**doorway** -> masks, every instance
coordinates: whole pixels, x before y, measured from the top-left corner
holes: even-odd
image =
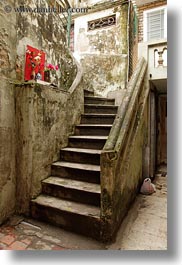
[[[158,95],[157,110],[157,165],[158,167],[162,165],[167,165],[167,96],[166,94],[164,95]]]

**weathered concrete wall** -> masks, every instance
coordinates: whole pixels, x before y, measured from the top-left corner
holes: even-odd
[[[148,119],[148,104],[146,104],[143,117],[139,122],[138,127],[134,133],[130,132],[128,134],[133,134],[133,140],[127,142],[123,152],[116,154],[117,153],[109,154],[105,153],[102,157],[102,164],[103,168],[102,173],[102,178],[105,177],[104,182],[101,181],[102,185],[102,206],[103,232],[105,240],[110,240],[114,236],[117,231],[122,220],[126,214],[131,203],[134,199],[141,183],[143,179],[142,171],[144,158],[144,151],[147,144],[148,131],[147,127]]]
[[[0,77],[1,81],[0,90],[0,224],[10,215],[14,212],[15,208],[16,185],[15,170],[15,134],[14,111],[14,92],[13,87],[8,81],[15,78],[15,61],[16,57],[15,53],[16,45],[16,17],[14,13],[12,16],[8,16],[4,11],[2,1],[0,3]],[[12,4],[13,0],[8,3]]]
[[[147,84],[142,82],[147,66],[147,65],[143,58],[138,65],[135,73],[132,78],[130,83],[129,83],[127,92],[124,96],[123,102],[119,108],[117,117],[112,128],[107,141],[101,154],[101,217],[103,225],[102,230],[104,240],[111,240],[116,232],[132,201],[135,197],[143,177],[143,165],[145,158],[145,153],[148,142],[149,135],[148,126],[149,110],[148,106],[149,102],[149,90]],[[126,109],[122,106],[126,104]],[[119,125],[118,121],[121,121],[121,125]]]
[[[38,84],[36,84],[31,86],[32,85],[16,86],[16,120],[17,142],[17,205],[17,209],[19,213],[28,213],[30,199],[37,196],[41,190],[41,180],[49,176],[51,172],[51,163],[59,159],[59,150],[67,145],[68,136],[73,133],[74,125],[79,122],[80,115],[83,111],[83,91],[81,86],[75,90],[71,94],[67,92],[58,90]]]
[[[41,50],[43,50],[46,54],[46,62],[55,65],[60,65],[60,69],[56,73],[56,77],[51,80],[55,80],[59,87],[63,89],[68,89],[71,85],[76,76],[76,66],[67,48],[66,40],[65,35],[59,14],[52,12],[47,13],[39,12],[33,12],[31,13],[23,12],[20,13],[16,13],[17,17],[17,62],[16,60],[17,68],[17,79],[23,80],[24,72],[24,61],[26,49],[26,45],[29,45]],[[29,8],[35,9],[37,6],[45,8],[48,7],[48,2],[41,0],[38,4],[36,0],[31,1],[27,0],[23,2],[24,7]],[[23,5],[21,0],[16,2],[16,7]]]
[[[16,186],[15,158],[15,132],[14,111],[14,99],[13,94],[14,96],[13,86],[9,85],[8,80],[1,78],[0,95],[0,224],[10,215],[14,212],[15,208]]]
[[[71,133],[73,124],[75,124],[81,112],[83,96],[81,90],[72,88],[71,92],[67,93],[61,90],[57,91],[47,87],[36,87],[22,86],[14,88],[9,82],[23,81],[24,75],[24,67],[26,46],[27,44],[46,52],[47,56],[47,63],[60,64],[61,71],[58,74],[59,80],[59,87],[67,91],[70,87],[75,79],[78,69],[66,46],[66,40],[62,32],[61,27],[60,18],[58,14],[51,13],[17,12],[13,10],[23,4],[24,7],[35,8],[38,4],[46,7],[46,1],[42,0],[38,3],[34,0],[18,1],[9,1],[0,1],[0,76],[1,80],[0,93],[0,224],[17,210],[19,212],[28,212],[29,199],[38,194],[40,190],[40,183],[41,179],[46,178],[50,172],[50,164],[58,158],[59,148],[66,145],[67,134]],[[5,12],[5,5],[9,5],[10,9]]]
[[[148,104],[146,104],[143,117],[139,122],[138,127],[134,133],[133,138],[128,144],[126,155],[124,159],[121,153],[120,159],[117,164],[115,171],[116,175],[116,178],[114,186],[114,190],[113,203],[115,207],[112,209],[118,209],[113,212],[113,223],[117,227],[113,227],[113,230],[117,231],[116,230],[120,223],[120,222],[126,214],[131,203],[134,199],[138,191],[143,179],[142,171],[143,167],[145,146],[147,145],[148,131]]]
[[[75,18],[75,54],[74,52],[75,57],[79,59],[83,67],[84,71],[84,79],[87,87],[94,90],[96,94],[101,94],[105,96],[110,91],[118,89],[125,88],[127,77],[127,65],[128,59],[127,55],[128,51],[127,36],[127,27],[128,9],[128,5],[126,4],[124,5],[116,6],[112,8],[104,10],[104,6],[102,7],[104,11],[99,11]],[[101,28],[88,31],[88,22],[97,19],[109,16],[115,14],[116,14],[116,25]]]

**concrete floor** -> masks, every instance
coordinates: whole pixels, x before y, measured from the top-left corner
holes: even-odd
[[[0,249],[19,250],[96,250],[167,250],[167,176],[162,176],[162,174],[158,174],[155,180],[157,191],[153,194],[148,196],[139,194],[130,209],[118,232],[117,237],[115,242],[111,244],[103,244],[94,240],[49,225],[35,220],[24,218],[20,216],[15,216],[7,223],[0,227]]]
[[[167,250],[167,177],[157,176],[155,182],[157,191],[151,195],[148,196],[139,194],[127,215],[120,228],[117,235],[116,242],[110,245],[108,249],[133,250]]]

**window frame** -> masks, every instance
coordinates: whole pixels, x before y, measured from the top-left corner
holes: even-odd
[[[162,10],[164,10],[164,39],[168,38],[167,37],[167,6],[165,5],[163,6],[162,6],[150,9],[143,11],[143,40],[144,42],[156,40],[158,39],[152,39],[148,40],[147,31],[147,15],[152,12]]]

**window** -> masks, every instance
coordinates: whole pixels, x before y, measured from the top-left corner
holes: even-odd
[[[88,29],[89,31],[102,28],[105,27],[112,26],[116,24],[116,14],[113,15],[101,18],[94,20],[88,22]]]
[[[163,7],[152,9],[145,11],[144,12],[144,41],[147,41],[160,39],[167,38],[167,11],[166,7],[167,6]]]

